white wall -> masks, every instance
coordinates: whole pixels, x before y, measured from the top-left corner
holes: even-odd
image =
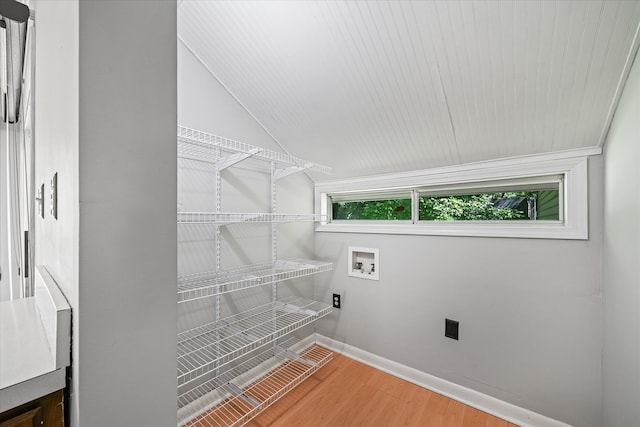
[[[73,310],[72,347],[73,373],[71,391],[71,426],[79,426],[79,409],[78,404],[80,344],[79,282],[78,278],[79,244],[78,233],[79,227],[78,170],[79,128],[79,46],[78,1],[53,2],[44,0],[36,0],[33,5],[37,14],[35,46],[36,71],[35,76],[35,181],[37,187],[43,182],[47,189],[45,195],[45,219],[35,218],[35,265],[45,265],[62,290]],[[60,214],[56,222],[49,213],[49,184],[54,172],[58,172],[58,207]]]
[[[604,425],[608,427],[623,427],[636,425],[640,419],[640,406],[637,401],[640,394],[640,336],[638,329],[640,322],[640,172],[638,165],[640,158],[640,61],[636,58],[624,90],[605,144],[604,245],[603,282],[604,314],[604,343],[603,362],[604,384]]]
[[[179,125],[188,127],[222,136],[265,148],[275,150],[281,150],[274,141],[251,116],[226,90],[180,40],[178,46],[178,121]]]
[[[317,283],[323,296],[328,302],[331,288],[345,291],[343,308],[319,323],[319,333],[389,359],[575,426],[601,426],[602,379],[601,374],[601,254],[602,230],[602,156],[589,158],[590,237],[589,241],[356,234],[317,232],[315,238],[316,258],[334,261],[334,271],[330,277],[319,277]],[[380,249],[379,282],[347,277],[347,246],[371,247]],[[460,321],[460,341],[455,341],[444,337],[445,317]]]
[[[59,217],[56,221],[49,215],[36,222],[36,263],[46,265],[70,302],[73,312],[73,375],[71,391],[71,426],[175,425],[176,233],[175,217],[176,193],[175,130],[176,124],[176,3],[161,1],[96,2],[94,1],[39,1],[35,4],[37,20],[36,63],[36,182],[48,184],[54,172],[58,172]]]

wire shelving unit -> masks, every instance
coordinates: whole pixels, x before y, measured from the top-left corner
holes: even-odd
[[[323,221],[324,216],[314,214],[278,213],[276,209],[276,181],[304,170],[330,174],[331,168],[285,154],[184,127],[178,127],[178,156],[184,168],[197,174],[206,173],[207,184],[215,196],[215,211],[177,212],[177,224],[213,227],[211,235],[214,243],[215,264],[213,270],[178,277],[177,302],[190,311],[191,302],[210,298],[213,314],[208,321],[178,334],[177,357],[178,408],[179,425],[200,426],[229,426],[242,425],[328,362],[332,356],[331,352],[315,345],[296,353],[290,349],[292,342],[287,335],[331,313],[332,305],[293,296],[282,298],[278,296],[278,283],[331,270],[332,263],[305,259],[277,259],[277,225],[282,223]],[[221,174],[226,168],[241,166],[252,171],[267,173],[270,185],[270,212],[248,213],[223,212],[221,208],[222,179]],[[233,224],[271,224],[271,262],[221,269],[221,243],[224,238],[221,228]],[[233,292],[271,284],[271,302],[238,313],[222,316],[222,295]],[[208,306],[209,302],[204,301],[194,307]],[[193,195],[189,193],[189,203],[193,203]]]
[[[261,353],[240,364],[221,373],[212,379],[178,397],[179,414],[182,421],[181,426],[200,427],[238,426],[246,423],[332,360],[332,352],[315,344],[297,353],[291,350],[297,343],[297,339],[290,339]]]
[[[187,302],[258,286],[262,286],[332,270],[332,263],[302,259],[291,259],[289,260],[279,260],[225,270],[196,274],[183,277],[178,279],[178,303]]]
[[[314,171],[327,174],[331,173],[330,167],[311,162],[283,153],[265,149],[238,141],[185,127],[178,126],[178,153],[180,157],[192,159],[216,164],[219,170],[223,170],[237,163],[250,158],[259,159],[265,164],[275,163],[277,165],[275,179],[279,179],[294,173],[305,170]]]
[[[238,223],[279,223],[302,222],[319,222],[326,219],[326,215],[312,214],[267,213],[244,213],[190,212],[178,212],[178,223],[183,224],[211,224],[224,225]]]

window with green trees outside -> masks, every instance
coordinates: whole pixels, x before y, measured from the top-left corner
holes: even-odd
[[[550,190],[484,193],[460,195],[438,196],[419,196],[419,220],[436,221],[462,221],[527,220],[559,220],[559,190]]]
[[[519,221],[536,220],[561,221],[561,194],[559,181],[541,186],[536,184],[524,189],[522,185],[501,188],[430,191],[415,190],[417,195],[417,221],[494,221],[515,220]],[[367,195],[354,195],[350,197],[345,195],[332,199],[332,220],[355,220],[412,221],[412,193],[406,192],[402,195],[388,196],[371,194]]]
[[[334,202],[332,206],[333,220],[412,220],[411,198],[405,198],[403,199],[373,200],[363,201],[354,201]]]

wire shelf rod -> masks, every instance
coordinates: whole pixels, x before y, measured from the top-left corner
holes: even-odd
[[[301,222],[318,222],[326,220],[327,216],[318,214],[303,214],[281,213],[229,213],[207,212],[178,212],[177,217],[178,224],[210,224],[225,225],[239,223],[278,223]]]
[[[218,387],[222,384],[229,382],[238,382],[244,376],[248,376],[252,379],[257,378],[264,372],[270,369],[257,369],[264,366],[269,360],[273,360],[273,352],[269,349],[258,354],[238,365],[225,370],[212,379],[200,385],[185,392],[179,394],[178,399],[179,407],[183,407],[194,401],[207,395],[209,401],[215,401],[212,397],[214,391],[219,391]],[[287,347],[291,347],[299,341],[294,338],[290,338],[280,343],[280,346]],[[251,375],[255,370],[259,371],[260,375]],[[218,400],[222,400],[222,395]]]
[[[179,356],[188,356],[195,353],[201,353],[206,351],[208,356],[214,354],[209,351],[214,347],[220,346],[222,354],[233,351],[238,348],[249,343],[257,342],[267,335],[273,332],[274,311],[269,311],[243,320],[232,323],[225,321],[218,322],[216,327],[210,331],[200,333],[196,336],[183,340],[179,344]],[[318,314],[314,312],[299,313],[285,312],[279,311],[276,307],[275,319],[280,328],[286,327],[291,324],[297,322],[301,316],[314,317]],[[216,333],[220,335],[218,339]]]
[[[266,351],[192,390],[179,396],[179,425],[192,427],[239,426],[244,424],[275,402],[331,360],[333,355],[328,349],[314,345],[298,353],[293,353],[298,357],[308,360],[310,364],[302,363],[294,359],[280,360],[273,348]],[[218,386],[229,378],[233,378],[242,382],[240,386],[234,385],[230,393],[225,387]],[[247,401],[247,397],[254,400]],[[238,390],[243,392],[238,395]],[[259,406],[254,405],[257,401]]]
[[[178,279],[178,303],[183,303],[222,294],[297,278],[332,270],[332,263],[321,261],[301,259],[292,259],[288,260],[280,260],[213,272],[202,273],[185,276]]]
[[[177,364],[178,384],[181,385],[194,380],[222,366],[263,345],[273,342],[277,339],[306,325],[330,313],[332,309],[331,305],[295,297],[291,297],[283,300],[287,305],[287,311],[280,310],[280,302],[270,303],[236,315],[231,316],[216,322],[195,328],[178,334],[178,357]],[[295,306],[301,308],[297,312],[289,309]]]
[[[265,149],[238,141],[180,126],[178,128],[178,154],[199,160],[216,162],[219,160],[216,155],[215,149],[232,154],[241,153],[251,153],[252,158],[258,158],[265,161],[274,162],[281,166],[285,169],[289,167],[293,167],[302,168],[299,170],[311,170],[324,173],[331,173],[331,168],[282,153]]]

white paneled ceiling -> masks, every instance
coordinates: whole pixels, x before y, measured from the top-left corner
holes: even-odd
[[[334,167],[333,178],[412,170],[492,159],[597,146],[602,145],[626,75],[638,48],[640,1],[524,1],[230,1],[183,1],[178,5],[178,37],[288,152]]]

